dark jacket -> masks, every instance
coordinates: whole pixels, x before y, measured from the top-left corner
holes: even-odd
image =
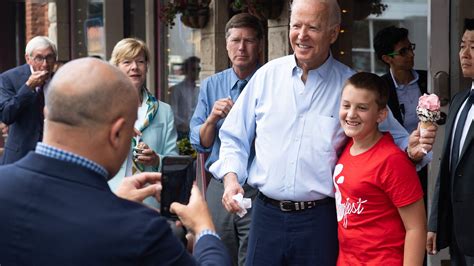
[[[54,159],[31,152],[16,163],[0,167],[0,263],[4,265],[117,265],[230,265],[230,259],[222,242],[213,236],[205,236],[195,244],[194,259],[173,234],[166,220],[159,215],[156,211],[141,204],[122,199],[112,193],[104,177],[80,165]]]
[[[387,83],[389,86],[389,92],[388,105],[394,116],[399,122],[402,126],[403,124],[403,120],[401,112],[397,94],[396,92],[396,88],[391,75],[390,72],[389,72],[382,76],[381,76]],[[419,77],[417,83],[420,89],[420,95],[422,95],[427,92],[427,72],[422,70],[414,70],[418,73]]]
[[[472,123],[467,134],[463,148],[455,171],[450,171],[450,164],[451,142],[454,129],[455,120],[462,104],[467,98],[469,94],[469,90],[458,92],[452,99],[446,124],[442,154],[439,173],[434,193],[433,204],[433,209],[430,218],[429,230],[437,232],[437,248],[442,249],[450,245],[452,238],[452,233],[454,232],[459,248],[464,255],[470,256],[474,256],[474,203],[474,123]]]
[[[31,74],[30,66],[27,64],[23,65],[7,71],[0,75],[0,120],[9,126],[8,138],[6,142],[3,156],[0,160],[0,165],[12,163],[25,156],[27,153],[35,148],[37,142],[42,140],[43,124],[42,106],[40,103],[39,95],[34,89],[29,87],[25,84]]]

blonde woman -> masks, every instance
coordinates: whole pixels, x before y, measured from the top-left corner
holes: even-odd
[[[150,171],[159,171],[161,167],[161,159],[166,155],[178,155],[176,143],[177,137],[172,110],[169,105],[156,99],[145,86],[146,75],[150,58],[148,49],[145,43],[141,40],[134,38],[126,38],[117,43],[112,52],[110,62],[127,75],[139,93],[139,100],[138,117],[135,126],[136,131],[140,132],[138,136],[132,140],[131,148],[128,156],[117,175],[108,182],[113,191],[116,189],[124,176],[129,176],[137,172]],[[144,202],[153,207],[159,206],[154,198],[148,197]]]

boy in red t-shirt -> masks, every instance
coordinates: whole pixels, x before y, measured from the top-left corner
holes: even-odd
[[[345,133],[351,139],[345,148],[335,168],[334,179],[338,224],[339,252],[338,265],[422,265],[423,261],[426,236],[426,222],[422,189],[413,163],[408,159],[407,155],[394,144],[392,137],[388,132],[380,133],[378,126],[386,117],[388,112],[387,107],[388,89],[384,81],[373,73],[357,73],[347,81],[342,93],[339,115],[340,122]]]

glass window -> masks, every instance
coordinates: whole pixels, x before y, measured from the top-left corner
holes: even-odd
[[[379,17],[372,15],[363,20],[354,21],[353,25],[352,52],[352,60],[353,68],[359,71],[366,71],[378,74],[383,74],[387,72],[387,66],[376,57],[373,47],[373,39],[377,32],[386,27],[393,25],[409,29],[409,37],[410,41],[416,43],[417,47],[415,59],[415,69],[427,69],[427,11],[428,7],[427,0],[385,0],[382,2],[388,6],[386,10]]]

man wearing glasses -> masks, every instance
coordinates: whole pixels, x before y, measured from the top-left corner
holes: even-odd
[[[408,132],[413,132],[417,127],[419,122],[416,112],[419,97],[427,92],[427,72],[423,70],[414,70],[414,52],[416,45],[410,42],[408,35],[409,33],[407,29],[390,26],[379,31],[374,38],[374,49],[378,58],[390,68],[388,72],[381,77],[386,81],[390,88],[389,93],[388,105],[396,119],[406,128]],[[423,167],[418,173],[425,197],[426,203],[427,175],[427,167]]]
[[[48,83],[51,78],[56,60],[57,50],[55,45],[49,38],[42,36],[37,36],[30,40],[26,46],[25,53],[26,64],[12,69],[5,72],[0,75],[0,120],[4,123],[9,126],[9,134],[5,146],[4,154],[0,160],[0,165],[13,163],[26,155],[29,151],[34,149],[37,142],[42,140],[44,114],[43,116],[44,100],[44,94]]]

